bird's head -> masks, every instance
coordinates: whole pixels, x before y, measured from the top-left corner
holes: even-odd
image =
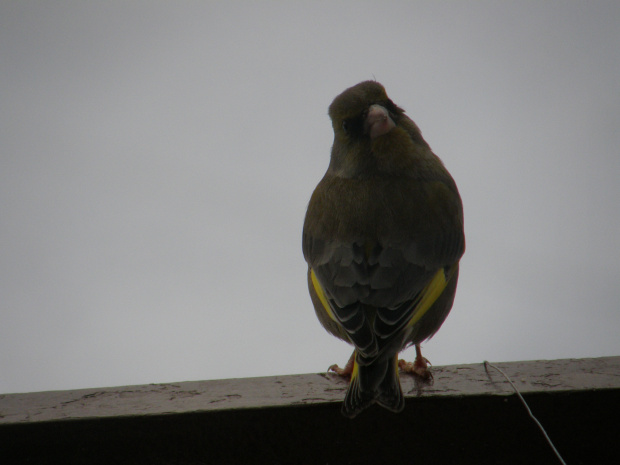
[[[387,95],[384,87],[376,81],[365,81],[347,89],[335,98],[329,108],[328,112],[331,119],[334,132],[334,141],[330,169],[333,174],[343,177],[362,177],[388,171],[392,174],[410,161],[412,150],[411,145],[417,141],[427,147],[416,125],[405,114],[404,110],[396,105]]]
[[[376,81],[365,81],[347,89],[335,98],[329,108],[329,112],[336,140],[345,144],[363,141],[369,143],[373,139],[387,133],[396,126],[396,122],[404,112],[389,99],[383,86]]]

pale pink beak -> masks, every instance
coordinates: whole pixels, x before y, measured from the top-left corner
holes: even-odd
[[[371,139],[375,139],[377,137],[388,133],[395,125],[394,121],[390,118],[389,113],[385,108],[378,104],[374,104],[369,107],[364,124],[365,132],[370,135]]]

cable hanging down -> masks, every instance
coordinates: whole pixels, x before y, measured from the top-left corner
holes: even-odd
[[[533,414],[529,407],[527,403],[521,394],[518,389],[511,380],[501,369],[496,366],[485,360],[483,363],[488,374],[488,367],[492,367],[505,377],[505,378],[510,384],[517,395],[521,402],[524,406],[527,412],[531,419],[535,422],[558,459],[562,465],[567,465],[566,463],[554,445],[543,426]]]

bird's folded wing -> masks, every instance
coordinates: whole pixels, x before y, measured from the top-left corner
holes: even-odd
[[[320,247],[324,255],[329,255],[331,260],[319,260],[315,267],[311,267],[311,283],[328,316],[345,330],[350,340],[366,359],[376,358],[396,337],[402,345],[402,335],[423,317],[444,290],[457,265],[430,270],[407,260],[407,255],[403,250],[374,248],[358,244],[348,245],[323,243]],[[369,313],[368,308],[374,309]]]

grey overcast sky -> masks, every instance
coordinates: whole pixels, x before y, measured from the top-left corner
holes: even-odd
[[[497,1],[318,2],[18,1],[0,3],[0,393],[316,372],[348,359],[351,347],[327,334],[317,321],[306,288],[306,266],[301,251],[301,229],[309,196],[327,167],[333,137],[326,107],[339,92],[361,81],[375,78],[416,123],[456,180],[464,202],[467,243],[455,305],[439,334],[424,344],[424,354],[436,365],[500,361],[620,355],[620,1]]]

